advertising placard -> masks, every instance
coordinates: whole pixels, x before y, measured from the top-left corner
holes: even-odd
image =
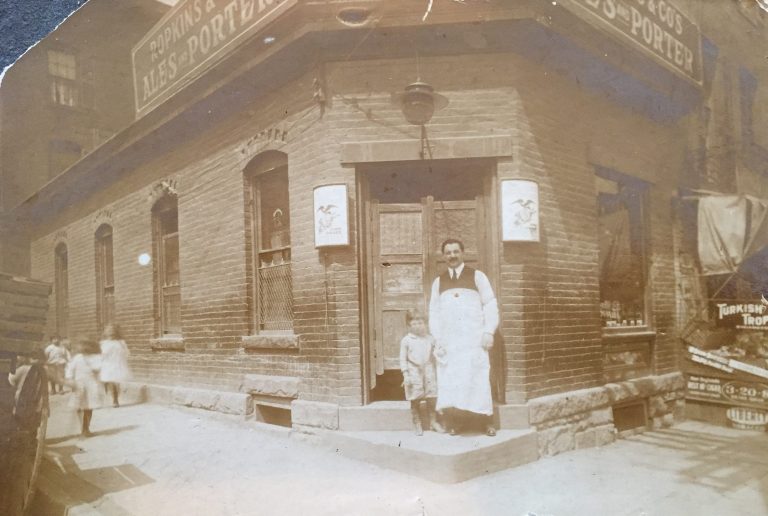
[[[347,184],[333,184],[314,188],[314,215],[315,237],[315,247],[343,246],[349,244],[349,228],[347,194]]]
[[[539,242],[539,198],[538,185],[535,181],[514,179],[516,180],[501,180],[502,239],[504,242],[518,241]]]

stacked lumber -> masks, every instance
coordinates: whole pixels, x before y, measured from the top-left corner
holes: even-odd
[[[51,288],[48,283],[17,277],[0,272],[0,351],[22,354],[33,352],[42,348],[48,308],[48,299]]]

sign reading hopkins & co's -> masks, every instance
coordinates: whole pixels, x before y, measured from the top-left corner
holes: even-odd
[[[296,4],[298,0],[180,0],[142,39],[132,50],[135,103],[137,116],[141,116],[153,108],[232,50],[240,43]]]
[[[665,0],[561,0],[562,4],[589,23],[626,41],[663,64],[678,74],[700,85],[702,81],[700,34],[699,28],[681,13],[673,4]]]

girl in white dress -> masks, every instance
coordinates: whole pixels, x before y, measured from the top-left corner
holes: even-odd
[[[106,391],[111,394],[113,405],[115,407],[119,407],[119,394],[120,384],[130,379],[130,370],[128,364],[129,351],[127,346],[121,335],[120,328],[114,324],[107,324],[103,333],[103,337],[100,343],[102,358],[102,366],[100,376],[101,381],[104,382]]]
[[[91,435],[90,426],[93,409],[100,407],[102,403],[102,388],[99,379],[99,371],[101,367],[101,358],[98,345],[94,339],[86,338],[78,338],[75,344],[76,354],[67,366],[66,377],[73,389],[70,406],[78,411],[82,419],[82,436],[87,437]]]

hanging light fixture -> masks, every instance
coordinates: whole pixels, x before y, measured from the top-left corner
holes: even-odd
[[[393,102],[400,107],[407,122],[414,125],[420,126],[420,159],[425,159],[425,151],[432,158],[432,150],[429,144],[426,128],[426,124],[430,121],[434,113],[448,105],[448,99],[442,95],[436,93],[431,85],[418,78],[416,81],[406,86],[403,92],[393,95]]]
[[[430,121],[435,111],[442,109],[448,105],[448,98],[434,92],[434,88],[429,84],[418,79],[416,81],[406,86],[403,92],[395,95],[395,103],[399,105],[406,119],[410,124],[423,126]]]

